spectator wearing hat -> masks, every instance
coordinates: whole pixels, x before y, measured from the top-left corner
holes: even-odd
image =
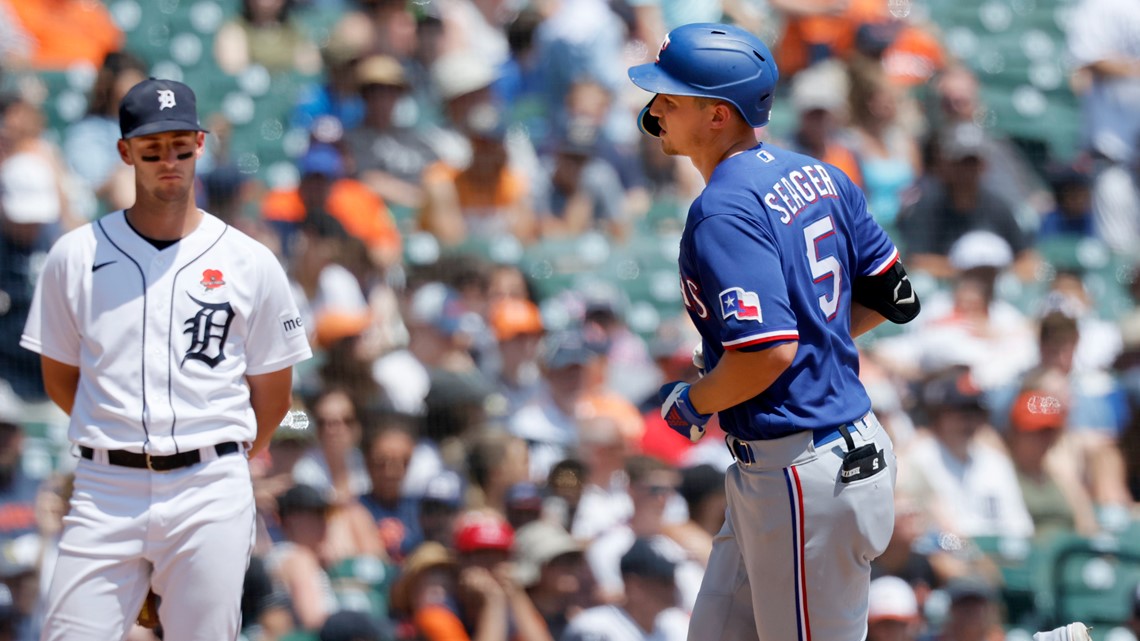
[[[459,373],[436,369],[431,372],[431,387],[426,400],[426,412],[423,423],[422,437],[416,447],[404,484],[405,494],[414,495],[423,493],[429,481],[446,470],[464,470],[469,445],[488,427],[488,406],[497,404],[491,399],[493,391],[482,374],[476,371]]]
[[[384,201],[360,181],[347,176],[345,160],[337,146],[325,143],[313,143],[297,163],[302,179],[296,188],[279,189],[269,192],[262,204],[262,215],[279,231],[283,246],[292,249],[293,235],[312,217],[331,216],[349,237],[356,239],[366,247],[369,261],[378,268],[387,268],[398,262],[401,256],[401,240],[399,232]],[[312,225],[320,221],[309,221]]]
[[[1070,163],[1049,168],[1048,176],[1053,197],[1055,208],[1043,215],[1037,235],[1038,242],[1056,239],[1076,241],[1085,238],[1100,239],[1092,207],[1092,177],[1090,171],[1075,163]]]
[[[937,293],[924,303],[924,311],[914,328],[899,336],[886,339],[871,349],[877,361],[891,371],[911,381],[950,366],[963,365],[970,367],[975,383],[981,388],[991,390],[1013,383],[1021,373],[1033,365],[1036,357],[1032,322],[1021,310],[996,295],[999,279],[1004,277],[1013,260],[1013,252],[1006,241],[993,232],[978,230],[966,233],[951,246],[949,264],[954,273],[950,291]],[[991,358],[998,351],[1004,356],[999,359]]]
[[[407,346],[403,349],[395,349],[381,356],[372,363],[372,376],[385,390],[394,408],[401,412],[411,414],[423,414],[426,408],[426,400],[437,372],[459,373],[475,375],[477,368],[471,353],[475,337],[483,331],[483,320],[478,314],[470,310],[456,291],[442,282],[430,281],[415,287],[408,296],[402,310],[403,321],[407,332]]]
[[[0,385],[8,388],[0,391],[0,401],[12,408],[19,407],[21,400],[34,403],[46,399],[38,356],[20,348],[18,344],[22,326],[26,321],[30,309],[35,287],[36,265],[42,261],[56,236],[60,209],[59,197],[50,168],[30,154],[20,154],[4,160],[0,151],[0,292],[5,302],[4,314],[0,316],[0,376]]]
[[[330,504],[318,489],[309,485],[299,484],[286,491],[278,499],[278,515],[284,539],[274,545],[265,557],[268,571],[289,596],[298,627],[305,630],[318,630],[330,614],[338,610],[339,605],[320,553],[327,533]]]
[[[1032,160],[1022,148],[998,128],[988,128],[985,132],[985,145],[979,150],[983,158],[982,179],[988,189],[1016,209],[1021,208],[1020,216],[1044,212],[1049,205],[1050,196],[1048,187],[1041,179],[1042,163]],[[973,70],[969,66],[953,61],[934,79],[933,88],[934,112],[930,114],[933,131],[923,149],[930,165],[936,165],[940,152],[939,133],[960,124],[973,126],[985,117],[990,108],[982,102],[982,84]],[[1044,158],[1046,154],[1042,151],[1039,158]]]
[[[516,531],[513,557],[517,580],[525,589],[543,618],[552,637],[560,640],[569,622],[584,610],[595,605],[595,582],[583,554],[583,547],[559,524],[540,519],[526,525]]]
[[[698,561],[702,566],[706,566],[712,549],[713,539],[723,526],[727,507],[725,488],[725,472],[706,463],[681,469],[681,481],[677,491],[684,501],[687,508],[688,518],[685,522],[667,525],[665,529],[669,536],[683,546],[690,557]]]
[[[594,283],[579,294],[583,308],[582,319],[584,331],[589,344],[603,356],[590,367],[590,396],[596,398],[609,398],[615,410],[626,414],[629,422],[627,437],[639,439],[642,429],[634,403],[643,399],[661,379],[644,338],[631,329],[627,321],[631,306],[629,295],[618,286],[608,283]],[[617,408],[616,404],[624,404],[624,408]]]
[[[566,124],[553,149],[541,158],[550,184],[548,203],[539,210],[546,215],[540,221],[542,237],[573,237],[590,230],[600,231],[622,242],[628,235],[631,222],[625,211],[625,190],[618,172],[607,160],[600,156],[599,141],[601,133],[596,125],[580,119]]]
[[[1007,454],[980,433],[988,429],[987,413],[980,390],[973,383],[968,373],[959,367],[940,375],[923,385],[922,400],[927,418],[927,434],[919,436],[900,457],[900,488],[928,506],[937,528],[963,537],[996,536],[1028,538],[1034,534],[1033,523],[1020,492],[1014,467]]]
[[[271,638],[280,638],[294,631],[295,625],[289,597],[271,576],[261,555],[256,552],[252,555],[244,577],[241,605],[242,634],[248,639]]]
[[[543,376],[543,389],[535,398],[520,408],[508,420],[508,429],[514,434],[526,440],[530,447],[531,478],[544,478],[552,465],[565,457],[578,444],[577,423],[581,403],[587,392],[586,368],[599,357],[599,353],[590,347],[582,330],[573,328],[545,335],[540,352],[540,370]]]
[[[423,178],[426,198],[417,218],[419,228],[434,234],[443,245],[454,245],[469,239],[486,241],[508,233],[524,243],[536,239],[538,196],[545,187],[533,146],[524,132],[516,132],[510,128],[505,108],[495,96],[492,86],[499,73],[487,61],[472,57],[466,52],[458,51],[444,55],[433,64],[431,74],[443,104],[447,126],[433,132],[440,160],[425,170]]]
[[[1000,619],[998,597],[998,593],[992,585],[976,578],[964,578],[954,580],[944,588],[950,602],[947,617],[939,634],[934,637],[934,641],[999,641],[1005,638]]]
[[[542,489],[536,483],[529,481],[523,481],[512,484],[508,489],[505,496],[506,510],[506,517],[510,525],[516,530],[543,517],[546,498]]]
[[[419,524],[425,541],[433,541],[450,547],[454,540],[454,522],[465,505],[463,480],[456,472],[445,470],[425,483],[420,501]]]
[[[391,588],[391,608],[394,614],[412,629],[402,633],[401,638],[409,638],[415,635],[427,639],[446,638],[440,631],[449,630],[462,631],[464,636],[451,637],[462,639],[467,638],[458,614],[457,592],[458,586],[458,567],[452,554],[444,545],[430,540],[415,548],[402,565],[399,577]],[[483,630],[477,628],[474,635],[478,640]]]
[[[676,578],[678,559],[674,552],[659,539],[638,537],[621,557],[619,565],[625,591],[623,597],[615,604],[598,606],[585,611],[571,621],[560,641],[680,641],[686,638],[689,616],[677,606],[677,585]]]
[[[516,534],[503,517],[486,510],[471,510],[462,515],[456,523],[455,547],[460,570],[459,579],[459,597],[461,616],[469,630],[490,624],[501,625],[505,628],[502,635],[488,638],[505,638],[511,641],[553,641],[543,618],[519,582],[511,562],[511,556]]]
[[[318,641],[394,641],[394,636],[380,622],[370,615],[364,612],[345,610],[330,615],[321,628],[318,635]]]
[[[274,433],[270,443],[267,456],[254,458],[250,467],[258,518],[264,521],[267,528],[278,531],[278,524],[275,517],[278,497],[295,484],[293,471],[296,464],[316,443],[316,431],[307,413],[303,412],[291,412]],[[258,546],[267,542],[259,540]]]
[[[526,298],[510,297],[497,300],[491,304],[489,321],[497,343],[500,362],[500,368],[496,378],[496,386],[507,402],[506,415],[512,414],[536,396],[540,389],[540,375],[537,362],[539,345],[545,330],[541,314],[537,306]]]
[[[1038,338],[1040,359],[1036,366],[1025,373],[1024,380],[1030,385],[1048,383],[1048,391],[1060,399],[1067,409],[1066,429],[1060,446],[1052,457],[1069,475],[1067,480],[1085,488],[1098,510],[1098,518],[1104,526],[1113,528],[1123,526],[1126,510],[1132,499],[1126,484],[1126,464],[1117,444],[1125,424],[1123,413],[1126,404],[1124,393],[1116,381],[1104,371],[1082,370],[1076,367],[1077,346],[1080,342],[1080,327],[1079,321],[1060,309],[1045,314],[1039,321]]]
[[[221,26],[214,38],[214,57],[220,69],[228,75],[238,76],[254,65],[258,65],[273,73],[294,72],[306,75],[314,75],[320,71],[322,62],[318,47],[307,35],[303,28],[291,15],[296,3],[292,0],[242,0],[239,14]]]
[[[666,530],[666,508],[675,497],[681,478],[678,471],[655,459],[641,455],[633,455],[626,460],[626,474],[629,480],[628,493],[634,509],[627,522],[612,527],[591,541],[586,550],[586,556],[601,591],[602,598],[608,602],[620,602],[625,589],[619,565],[623,555],[638,538],[652,538],[655,544],[673,556],[678,566],[677,586],[680,591],[680,607],[687,612],[691,611],[704,570],[703,565],[691,557],[684,548],[669,536]]]
[[[424,203],[424,193],[421,182],[424,170],[438,159],[424,133],[400,119],[399,108],[409,98],[409,85],[404,66],[397,58],[386,55],[372,55],[362,59],[356,66],[356,78],[364,108],[363,120],[360,126],[350,130],[346,138],[358,177],[386,202],[405,208],[418,208]]]
[[[356,129],[362,121],[364,108],[356,72],[356,66],[370,46],[363,30],[349,28],[337,31],[334,26],[334,31],[320,49],[323,72],[322,76],[302,83],[298,89],[296,101],[290,114],[290,124],[297,129],[314,131],[328,126],[334,135],[325,142],[342,139],[345,131]]]
[[[1031,234],[1022,226],[1012,206],[981,178],[985,169],[986,148],[989,143],[985,130],[973,123],[951,124],[938,135],[938,163],[929,179],[919,182],[917,197],[900,211],[897,225],[907,253],[908,264],[939,278],[952,276],[954,272],[949,261],[949,251],[954,242],[970,231],[983,230],[994,232],[1008,243],[1014,254],[1014,271],[1024,280],[1031,278],[1037,261]]]
[[[1072,368],[1083,376],[1102,375],[1109,372],[1122,349],[1122,338],[1119,325],[1100,313],[1096,299],[1085,282],[1086,274],[1082,268],[1074,266],[1056,265],[1056,270],[1047,290],[1039,303],[1038,317],[1042,318],[1052,312],[1060,312],[1077,320],[1078,340],[1074,354]]]
[[[869,590],[868,628],[867,641],[916,641],[920,630],[921,618],[915,593],[909,584],[901,578],[890,576],[883,576],[872,580]]]
[[[362,446],[367,471],[371,481],[371,490],[359,496],[358,500],[369,512],[379,538],[389,558],[398,562],[423,541],[423,533],[420,526],[420,503],[418,498],[403,494],[403,483],[410,465],[418,437],[409,417],[388,416],[383,418],[367,432]]]
[[[1063,400],[1047,390],[1028,387],[1015,398],[1010,409],[1009,429],[1006,435],[1010,457],[1015,467],[1020,488],[1035,529],[1036,536],[1040,539],[1062,532],[1076,532],[1088,536],[1096,533],[1097,527],[1091,499],[1080,482],[1072,483],[1072,479],[1061,476],[1047,464],[1048,457],[1062,436],[1067,420],[1067,409]]]
[[[848,92],[849,80],[846,70],[840,61],[830,60],[815,64],[793,78],[791,84],[791,100],[797,114],[796,127],[788,146],[794,150],[820,159],[841,169],[854,183],[862,188],[863,182],[858,160],[850,147],[840,139],[840,132],[847,119],[847,102],[845,98]]]
[[[537,233],[536,203],[530,176],[510,163],[505,115],[500,106],[491,102],[483,102],[470,106],[458,127],[468,138],[471,150],[470,163],[460,164],[444,160],[438,161],[425,169],[423,178],[425,200],[417,215],[418,229],[432,233],[444,246],[453,246],[468,240],[487,241],[507,234],[525,243],[535,240]],[[467,94],[448,103],[449,110],[455,100],[467,103]],[[444,59],[435,65],[454,64]]]

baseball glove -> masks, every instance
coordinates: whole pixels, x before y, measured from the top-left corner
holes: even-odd
[[[137,622],[138,625],[149,629],[154,629],[158,628],[160,623],[158,615],[158,610],[160,599],[151,589],[148,593],[138,615]]]

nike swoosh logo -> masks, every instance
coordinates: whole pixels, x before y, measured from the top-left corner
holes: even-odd
[[[114,260],[109,261],[93,265],[92,269],[92,273],[96,272],[101,269],[116,262],[118,262]]]

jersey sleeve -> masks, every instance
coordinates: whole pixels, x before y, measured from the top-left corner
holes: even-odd
[[[263,274],[260,295],[250,317],[246,341],[247,375],[258,375],[281,370],[311,357],[311,350],[303,323],[283,269],[268,250],[261,246],[260,256]]]
[[[899,258],[899,252],[887,233],[874,219],[869,209],[863,191],[852,184],[848,184],[849,193],[846,197],[854,219],[855,253],[856,262],[855,269],[855,277],[879,275],[888,270]]]
[[[796,319],[790,304],[788,290],[778,248],[770,233],[756,222],[738,215],[713,215],[704,219],[694,228],[693,239],[700,290],[709,307],[709,315],[715,326],[718,338],[725,349],[761,349],[783,341],[799,339]]]
[[[58,243],[48,256],[36,285],[33,299],[20,342],[22,347],[68,365],[76,367],[80,365],[81,340],[74,309],[68,289],[68,253],[62,245]]]

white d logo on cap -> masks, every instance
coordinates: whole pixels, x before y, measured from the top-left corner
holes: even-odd
[[[167,90],[159,89],[157,91],[160,111],[169,108],[174,108],[176,105],[174,93],[172,90]]]

